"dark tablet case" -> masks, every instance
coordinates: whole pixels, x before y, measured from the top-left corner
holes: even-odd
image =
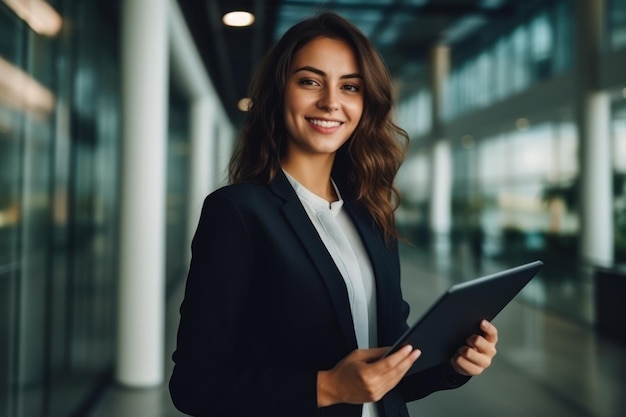
[[[437,300],[405,334],[400,337],[387,354],[389,355],[408,343],[423,352],[408,373],[414,373],[450,360],[470,335],[483,333],[478,326],[483,318],[490,321],[500,312],[543,267],[543,262],[537,261],[462,283],[453,286]]]

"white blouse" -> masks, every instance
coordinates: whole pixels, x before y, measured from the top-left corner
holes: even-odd
[[[342,210],[343,201],[335,183],[331,182],[340,200],[333,202],[329,202],[308,190],[285,172],[285,174],[298,196],[326,248],[334,261],[344,280],[347,289],[349,301],[358,348],[363,349],[377,346],[376,290],[373,271],[369,257],[356,228],[347,213]],[[363,409],[362,417],[376,417],[378,413],[374,403],[365,403]]]

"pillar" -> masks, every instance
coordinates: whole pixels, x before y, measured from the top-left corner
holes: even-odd
[[[118,334],[115,377],[120,384],[135,387],[159,386],[163,380],[165,249],[165,222],[168,68],[168,0],[127,0],[122,2],[122,106],[124,118],[122,153],[122,167],[123,171],[121,207],[119,302],[118,317]]]
[[[602,47],[603,17],[605,2],[590,0],[576,1],[577,26],[575,31],[577,35],[576,61],[577,81],[577,95],[576,110],[579,141],[580,181],[580,245],[581,257],[584,261],[593,265],[611,265],[613,261],[613,225],[612,166],[611,162],[610,101],[608,94],[597,87],[597,70]]]
[[[452,175],[451,152],[448,141],[444,138],[443,124],[444,84],[449,71],[449,47],[444,45],[435,45],[431,51],[430,60],[430,72],[432,117],[431,140],[432,151],[430,160],[431,170],[430,228],[436,240],[442,242],[448,240],[451,226],[451,197]]]
[[[451,152],[449,143],[445,140],[439,140],[433,144],[431,158],[432,170],[431,168],[432,181],[431,210],[430,217],[431,231],[436,235],[447,238],[451,227],[451,195],[452,173]]]

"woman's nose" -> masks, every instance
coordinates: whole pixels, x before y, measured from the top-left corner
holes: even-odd
[[[327,90],[320,99],[317,104],[318,108],[322,109],[328,112],[333,112],[339,109],[339,104],[337,96],[333,91]]]

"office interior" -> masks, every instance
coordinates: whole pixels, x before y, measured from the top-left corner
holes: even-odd
[[[227,182],[226,168],[245,112],[245,87],[260,56],[292,23],[320,9],[334,10],[358,25],[377,44],[393,75],[397,95],[396,120],[410,135],[410,149],[395,182],[402,197],[395,217],[406,242],[401,247],[404,295],[412,306],[412,321],[448,286],[539,258],[546,263],[542,271],[496,319],[502,336],[494,367],[458,390],[436,394],[410,405],[411,416],[626,416],[626,34],[626,1],[622,0],[427,0],[243,1],[239,7],[255,14],[258,33],[251,50],[230,48],[246,28],[224,27],[221,15],[238,2],[217,0],[2,0],[0,10],[0,416],[12,417],[180,416],[170,403],[167,388],[181,293],[190,256],[190,244],[204,196]]]

